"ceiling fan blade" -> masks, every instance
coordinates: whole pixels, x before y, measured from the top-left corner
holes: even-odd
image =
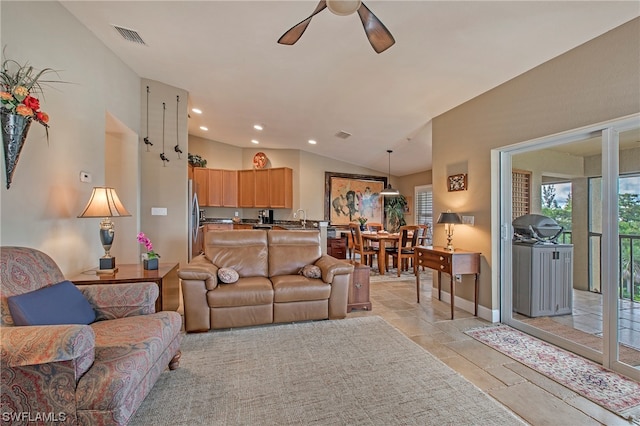
[[[381,21],[362,3],[358,10],[358,14],[362,23],[369,42],[377,53],[381,53],[390,47],[395,43],[395,39]]]
[[[312,14],[307,18],[291,28],[286,32],[279,38],[278,43],[288,45],[292,45],[296,43],[300,38],[306,29],[310,22],[311,18],[323,10],[327,7],[326,0],[320,0],[316,8]]]

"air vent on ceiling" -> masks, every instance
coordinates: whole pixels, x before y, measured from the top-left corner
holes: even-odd
[[[350,133],[344,131],[340,131],[336,133],[335,136],[342,139],[346,139],[353,135],[350,134]]]
[[[131,42],[138,43],[143,45],[147,45],[146,44],[137,31],[120,27],[116,25],[112,25],[124,39]]]

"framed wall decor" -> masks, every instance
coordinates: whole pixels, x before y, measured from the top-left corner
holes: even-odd
[[[383,223],[384,215],[384,198],[380,193],[387,184],[387,178],[375,176],[325,172],[325,220],[329,221],[331,225],[346,225],[360,217],[366,217],[369,222],[376,222]]]
[[[448,177],[448,192],[467,190],[467,174],[457,174]]]

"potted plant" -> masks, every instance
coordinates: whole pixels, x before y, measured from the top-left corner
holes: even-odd
[[[385,197],[385,211],[388,228],[390,232],[397,232],[401,226],[406,225],[404,215],[407,202],[406,198],[402,194],[395,197]]]
[[[159,261],[160,255],[153,250],[153,245],[148,237],[144,233],[140,232],[137,236],[137,239],[140,244],[144,245],[147,250],[148,251],[142,255],[144,256],[143,263],[143,268],[146,270],[157,270]]]
[[[356,219],[359,221],[360,225],[360,228],[363,232],[365,229],[365,225],[368,219],[365,217],[364,217],[361,216]]]

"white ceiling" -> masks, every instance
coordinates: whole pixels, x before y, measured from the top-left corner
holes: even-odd
[[[370,47],[357,14],[344,17],[334,15],[327,9],[315,16],[300,40],[292,47],[275,43],[287,29],[306,18],[316,8],[317,1],[64,1],[60,2],[140,76],[188,90],[190,107],[203,109],[203,115],[190,114],[189,134],[241,147],[299,149],[388,173],[388,149],[392,149],[391,174],[399,176],[431,169],[430,119],[526,71],[640,15],[638,1],[529,1],[492,2],[476,1],[370,1],[364,2],[396,38],[396,44],[379,55]],[[147,46],[125,41],[111,25],[137,30]],[[354,135],[345,140],[333,136],[340,130]],[[262,123],[266,129],[259,133],[252,128],[254,123]],[[308,145],[308,139],[316,139],[318,145]],[[202,124],[209,128],[208,133],[199,129]],[[251,139],[259,139],[260,145],[251,144]]]

